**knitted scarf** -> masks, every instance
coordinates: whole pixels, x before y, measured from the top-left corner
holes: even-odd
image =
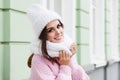
[[[59,51],[63,50],[67,52],[68,54],[72,55],[71,50],[70,52],[70,47],[73,41],[65,34],[64,33],[64,38],[63,42],[58,43],[54,43],[47,40],[46,42],[46,46],[47,50],[49,56],[54,57],[59,57]],[[41,45],[41,41],[37,39],[35,40],[31,43],[30,48],[31,52],[35,54],[39,54],[42,55]]]

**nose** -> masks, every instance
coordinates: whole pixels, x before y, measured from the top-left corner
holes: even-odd
[[[56,34],[60,34],[60,30],[58,29],[56,29]]]

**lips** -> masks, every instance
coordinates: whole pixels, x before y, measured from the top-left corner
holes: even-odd
[[[62,38],[62,36],[57,37],[54,39],[58,40],[61,40]]]
[[[63,40],[63,36],[58,36],[54,38],[57,40]]]

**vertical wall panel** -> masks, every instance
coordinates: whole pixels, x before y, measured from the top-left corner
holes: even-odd
[[[89,64],[90,62],[90,55],[89,57],[90,52],[85,53],[83,52],[86,52],[85,47],[89,52],[89,39],[90,35],[88,34],[90,34],[89,30],[90,20],[89,10],[90,6],[89,0],[77,0],[76,3],[76,24],[77,38],[78,49],[79,47],[78,51],[79,49],[78,56],[79,63],[84,64]],[[83,47],[84,45],[84,49]]]
[[[3,38],[3,26],[2,28],[3,24],[3,12],[4,11],[0,10],[0,42]]]
[[[34,36],[33,29],[32,31],[33,27],[31,23],[30,22],[30,21],[25,13],[21,13],[13,11],[11,11],[7,10],[3,11],[1,9],[0,14],[1,19],[0,17],[0,24],[1,22],[0,27],[0,34],[1,32],[0,37],[0,41],[22,41],[24,42],[32,40],[32,39]],[[3,15],[1,14],[4,13]]]
[[[3,37],[2,41],[5,42],[3,41],[8,42],[10,39],[10,22],[9,9],[8,11],[7,9],[3,11],[3,27],[2,25],[3,29]]]
[[[1,43],[0,46],[0,65],[1,63],[0,70],[0,80],[3,80],[3,64],[2,66],[3,62],[3,47]]]
[[[89,11],[90,7],[90,0],[79,0],[81,4],[80,3],[80,8],[86,11]]]
[[[27,66],[27,60],[30,54],[31,54],[29,49],[29,45],[28,44],[24,45],[26,44],[10,44],[6,43],[4,44],[0,44],[0,64],[2,64],[0,67],[0,80],[21,80],[28,79],[30,75],[30,70]]]
[[[111,12],[110,8],[111,4],[110,6],[110,1],[108,0],[106,0],[105,7],[105,30],[106,28],[105,33],[105,39],[106,37],[105,45],[105,49],[106,59],[109,60],[110,58],[111,50],[110,52],[111,49],[110,41],[111,42],[110,40],[112,39],[110,39],[111,35],[110,29],[111,25],[111,20],[110,22],[111,18]]]
[[[40,3],[40,0],[28,0],[30,1],[26,0],[10,0],[10,8],[21,11],[24,11],[25,12],[28,6],[29,6],[34,3]],[[18,3],[20,4],[17,4]],[[21,7],[21,5],[22,5],[22,6]]]
[[[105,31],[107,35],[110,35],[110,28],[109,28],[111,24],[109,23],[111,22],[106,22],[106,31]]]
[[[3,0],[0,0],[0,8],[4,7],[3,6]]]
[[[110,47],[110,41],[111,43],[110,39],[110,35],[107,34],[106,39],[106,45],[109,45]]]
[[[119,28],[118,29],[119,29],[119,55],[120,55],[120,0],[119,0],[119,9],[118,9],[119,12],[118,13],[119,15],[118,19],[119,21],[118,21],[119,22],[118,25],[119,25]],[[120,79],[120,76],[119,76],[119,79]],[[120,56],[119,56],[120,57]],[[120,65],[119,66],[120,66]],[[120,71],[120,70],[119,70]]]
[[[0,68],[0,80],[9,80],[10,77],[9,72],[10,74],[10,70],[9,67],[10,69],[9,64],[10,63],[9,56],[9,50],[10,52],[9,45],[7,44],[1,44],[0,42],[0,65],[1,63]]]
[[[28,6],[29,6],[34,3],[40,3],[40,0],[28,0],[30,1],[24,0],[18,0],[20,1],[14,0],[0,0],[0,8],[9,8],[20,11],[25,12]],[[19,4],[18,5],[18,3],[19,3]]]
[[[80,16],[81,22],[81,26],[87,28],[89,28],[90,22],[89,18],[90,19],[89,13],[87,11],[85,12],[81,11],[80,15],[81,17]]]
[[[33,28],[32,23],[31,25],[29,18],[28,20],[28,16],[24,13],[22,13],[14,11],[11,10],[9,15],[10,17],[10,27],[9,25],[10,29],[10,41],[28,41],[32,40],[33,36]]]
[[[76,30],[77,38],[76,36],[77,41],[76,41],[78,45],[79,46],[81,42],[80,41],[81,37],[80,39],[80,28],[76,28]],[[79,53],[79,52],[78,51],[78,53]]]
[[[64,23],[65,28],[64,28],[67,33],[71,36],[71,38],[75,40],[76,36],[75,38],[75,1],[74,0],[70,0],[68,4],[68,1],[66,0],[62,0],[61,6],[62,10],[61,8],[62,16],[63,19],[61,19],[65,22]],[[66,6],[67,3],[68,6]],[[68,14],[69,13],[71,14]]]
[[[87,44],[88,47],[89,45],[89,39],[90,41],[89,36],[89,30],[85,28],[81,28],[80,35],[81,39],[80,44],[84,44],[82,45]]]
[[[81,64],[83,65],[90,64],[90,57],[86,57],[91,55],[87,53],[91,52],[90,51],[89,49],[91,48],[87,45],[83,45],[79,47],[81,48],[80,52],[83,53],[85,53],[80,55],[81,59]]]
[[[81,15],[80,14],[80,10],[76,10],[76,26],[77,28],[80,27],[80,19]]]
[[[5,43],[1,45],[3,45],[3,66],[2,64],[3,68],[3,80],[10,80],[10,48],[9,43]]]
[[[21,80],[28,79],[30,75],[30,70],[27,65],[27,60],[30,54],[31,54],[29,50],[29,45],[25,44],[27,45],[23,44],[10,44],[10,55],[11,53],[10,58],[10,80]]]
[[[108,59],[110,58],[111,49],[110,45],[106,45],[106,56],[107,54],[106,59]]]
[[[106,8],[106,14],[105,18],[106,16],[106,21],[109,22],[110,22],[111,17],[110,14],[111,10],[110,12],[109,8]]]
[[[19,1],[13,0],[0,0],[0,65],[0,80],[21,80],[28,79],[30,74],[30,71],[26,64],[27,64],[27,58],[29,57],[30,53],[28,46],[28,44],[33,38],[32,24],[30,22],[25,12],[26,12],[26,10],[31,4],[35,3],[39,3],[41,1],[39,0],[28,0],[30,1],[24,0],[17,0]]]

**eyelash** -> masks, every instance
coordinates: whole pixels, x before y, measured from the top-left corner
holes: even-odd
[[[58,24],[57,26],[57,30],[58,29],[63,26],[60,24]],[[53,28],[50,29],[46,32],[49,32],[47,33],[52,32]]]
[[[52,31],[54,29],[50,29],[47,31],[48,33]]]

